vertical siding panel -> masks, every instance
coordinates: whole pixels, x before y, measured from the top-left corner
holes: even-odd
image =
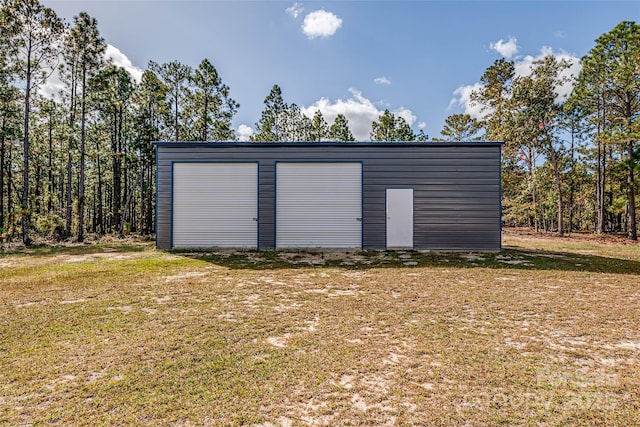
[[[258,234],[259,238],[258,244],[260,249],[275,249],[275,244],[275,189],[274,185],[275,177],[275,162],[264,159],[259,159],[259,230]]]

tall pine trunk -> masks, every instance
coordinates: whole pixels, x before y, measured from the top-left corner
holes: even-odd
[[[53,109],[50,113],[49,121],[48,134],[48,161],[47,165],[48,171],[48,189],[47,212],[49,214],[51,214],[52,210],[54,188],[53,177]]]
[[[100,235],[104,234],[103,207],[102,182],[102,176],[100,150],[98,139],[96,139],[97,159],[96,158],[97,176],[97,207],[96,216],[97,227],[96,232],[100,234]]]
[[[42,180],[42,166],[40,158],[35,158],[35,174],[34,197],[34,209],[33,207],[34,212],[40,212],[40,203],[42,195],[41,178]]]
[[[5,204],[4,197],[4,176],[6,168],[5,165],[5,142],[6,120],[6,116],[3,116],[2,121],[2,125],[0,133],[0,229],[4,229],[5,225],[5,212],[4,208]]]
[[[23,173],[23,186],[21,202],[22,220],[22,240],[25,245],[30,245],[31,241],[29,235],[29,218],[30,214],[29,207],[29,158],[30,156],[29,135],[30,103],[31,87],[31,42],[30,40],[27,52],[26,65],[27,63],[24,113],[23,142],[24,146]]]
[[[178,95],[176,92],[175,101],[175,114],[174,118],[175,134],[175,141],[179,141],[179,124],[178,103]]]
[[[603,156],[601,144],[598,138],[597,145],[596,172],[596,205],[597,214],[596,233],[600,234],[604,232],[604,185],[603,174],[604,176],[603,167]]]
[[[628,212],[628,228],[629,232],[628,235],[630,239],[637,240],[637,232],[635,198],[635,183],[634,170],[635,166],[634,151],[634,140],[628,140],[627,145],[628,158],[627,179]]]
[[[205,92],[204,97],[204,101],[203,122],[203,141],[207,141],[208,135],[208,105],[209,103],[208,96]]]
[[[112,187],[113,194],[112,199],[113,218],[112,223],[112,229],[117,229],[121,219],[121,202],[122,198],[121,193],[121,146],[120,141],[121,133],[120,114],[117,110],[114,114],[114,123],[112,147],[113,150],[112,175],[113,182]]]
[[[14,187],[13,178],[12,168],[11,166],[13,162],[13,150],[11,145],[9,145],[6,155],[8,156],[6,161],[7,167],[6,174],[7,172],[7,181],[6,185],[7,189],[7,212],[10,219],[11,217],[11,213],[13,210],[13,199],[12,188]],[[8,224],[8,228],[11,228],[11,224]]]
[[[572,125],[571,131],[570,152],[570,166],[569,185],[568,208],[568,232],[573,233],[574,211],[575,176],[575,133],[576,131],[575,126]]]
[[[65,233],[67,237],[71,237],[72,233],[72,205],[73,201],[72,196],[72,156],[74,132],[75,130],[76,86],[74,74],[75,70],[72,69],[72,77],[70,99],[69,126],[69,132],[67,156],[66,197],[66,214],[65,216],[66,220]]]
[[[557,153],[553,153],[551,157],[552,164],[554,173],[554,177],[556,186],[557,198],[557,226],[558,228],[557,235],[563,238],[564,234],[563,211],[563,197],[561,176],[559,168],[559,161]]]
[[[596,187],[597,195],[597,220],[596,233],[600,234],[605,232],[605,194],[606,172],[606,151],[600,137],[605,128],[605,124],[606,116],[604,108],[604,94],[602,98],[598,97],[598,121],[596,133],[597,149],[597,183]],[[600,102],[602,99],[602,109],[600,109]]]
[[[80,170],[78,187],[78,241],[81,242],[84,240],[84,218],[85,196],[85,151],[86,129],[86,70],[83,66],[82,75],[82,86],[81,109],[81,123]]]

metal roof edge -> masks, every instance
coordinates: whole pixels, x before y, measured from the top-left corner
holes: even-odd
[[[505,142],[495,141],[470,141],[448,142],[427,141],[425,142],[179,142],[157,141],[152,144],[157,147],[163,147],[167,146],[178,147],[284,147],[325,147],[330,146],[334,147],[338,146],[345,147],[379,147],[384,146],[411,147],[434,146],[502,146]]]

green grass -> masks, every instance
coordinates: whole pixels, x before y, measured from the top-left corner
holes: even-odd
[[[267,251],[159,252],[148,244],[79,246],[0,255],[0,424],[13,425],[415,425],[637,425],[640,408],[640,285],[640,246],[619,243],[565,239],[537,239],[508,234],[502,252],[476,253],[363,252],[339,253],[282,252]]]

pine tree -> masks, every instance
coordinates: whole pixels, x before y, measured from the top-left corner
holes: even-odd
[[[256,132],[252,137],[252,141],[259,142],[279,142],[283,141],[283,115],[286,111],[288,107],[283,100],[281,88],[276,83],[272,88],[269,94],[264,101],[265,107],[262,112],[260,120],[255,124]]]
[[[213,140],[218,141],[234,140],[235,136],[230,122],[240,105],[230,97],[230,88],[223,83],[216,69],[208,60],[204,59],[193,73],[191,77],[192,89],[190,101],[195,119],[194,123],[196,139],[203,141]]]
[[[74,24],[66,38],[65,49],[65,57],[74,62],[70,68],[76,71],[78,77],[79,89],[80,117],[80,149],[78,189],[78,221],[77,240],[81,243],[84,239],[85,184],[86,128],[88,81],[99,71],[103,64],[103,56],[106,49],[106,43],[99,33],[96,19],[90,17],[86,12],[82,12],[74,18]]]
[[[596,41],[596,45],[582,60],[583,66],[576,89],[577,93],[588,102],[591,114],[598,116],[606,111],[611,128],[605,130],[603,137],[608,143],[622,146],[626,151],[626,184],[628,227],[629,239],[637,240],[636,195],[636,187],[635,170],[637,166],[636,149],[640,127],[640,70],[638,66],[640,55],[640,26],[633,21],[623,21],[608,33],[601,35]]]
[[[302,113],[299,107],[294,102],[292,104],[286,107],[284,111],[280,114],[277,122],[279,127],[280,140],[288,142],[307,142],[312,141],[312,121]]]
[[[0,234],[6,234],[9,227],[8,221],[10,212],[11,201],[10,198],[12,182],[10,178],[11,170],[10,154],[13,141],[19,138],[20,130],[20,118],[18,101],[20,94],[16,88],[10,85],[9,78],[9,74],[4,57],[0,53]],[[5,183],[7,197],[5,198]]]
[[[320,142],[326,140],[329,136],[329,127],[322,114],[321,110],[316,110],[316,111],[312,120],[311,129],[310,141],[316,142]]]
[[[480,125],[476,119],[471,117],[469,114],[453,114],[445,119],[445,124],[441,133],[444,141],[471,141],[480,139],[477,135],[480,129]]]
[[[513,61],[508,61],[502,58],[493,63],[483,74],[481,78],[481,88],[472,94],[472,102],[480,105],[482,111],[486,114],[482,124],[486,131],[486,139],[493,141],[503,141],[508,142],[509,118],[510,107],[509,103],[511,96],[511,83],[515,75],[515,69]]]
[[[146,234],[153,232],[154,223],[153,218],[154,188],[155,173],[154,175],[155,162],[153,142],[160,140],[160,130],[163,117],[167,115],[168,107],[165,100],[167,88],[151,70],[145,70],[142,75],[141,82],[134,94],[134,127],[136,136],[135,141],[135,148],[140,151],[146,172],[146,176],[141,184],[141,233]]]
[[[372,130],[370,135],[371,141],[382,142],[404,142],[415,141],[416,137],[405,119],[399,116],[396,116],[387,109],[378,117],[378,121],[372,123]]]
[[[43,6],[36,0],[5,0],[2,4],[0,26],[2,33],[0,38],[4,42],[2,47],[9,58],[17,77],[24,82],[23,99],[24,103],[23,140],[23,185],[21,201],[22,213],[22,240],[25,245],[29,245],[31,241],[29,234],[29,220],[31,213],[29,198],[30,146],[30,122],[31,104],[33,93],[45,81],[55,65],[59,55],[58,46],[64,30],[63,24],[52,9]]]
[[[126,187],[126,181],[123,185],[123,178],[127,177],[123,172],[123,161],[126,156],[126,144],[127,122],[131,101],[135,88],[134,84],[130,75],[125,69],[111,65],[100,71],[91,81],[94,99],[101,113],[102,118],[108,126],[111,144],[110,156],[112,160],[112,220],[110,224],[111,229],[117,229],[121,223],[123,200],[123,186]]]
[[[354,142],[355,139],[349,128],[347,118],[342,114],[338,114],[335,119],[329,130],[329,138],[331,141],[342,142]]]
[[[189,85],[188,85],[191,72],[191,67],[184,65],[177,61],[172,61],[168,63],[160,64],[150,61],[149,64],[149,69],[154,72],[167,88],[167,103],[171,114],[167,118],[167,128],[171,130],[169,138],[173,141],[179,141],[183,139],[182,129],[185,128],[184,119],[184,110],[186,101],[190,95]],[[188,129],[184,129],[184,133],[188,135]]]
[[[547,56],[532,65],[532,71],[530,75],[516,78],[513,83],[512,91],[514,108],[511,115],[522,139],[529,141],[536,151],[544,155],[549,163],[552,171],[555,184],[557,207],[557,235],[564,236],[563,171],[567,160],[566,151],[558,134],[561,129],[558,124],[558,118],[562,111],[562,105],[556,101],[558,89],[566,82],[561,73],[571,65],[565,61],[558,61],[552,56]]]

